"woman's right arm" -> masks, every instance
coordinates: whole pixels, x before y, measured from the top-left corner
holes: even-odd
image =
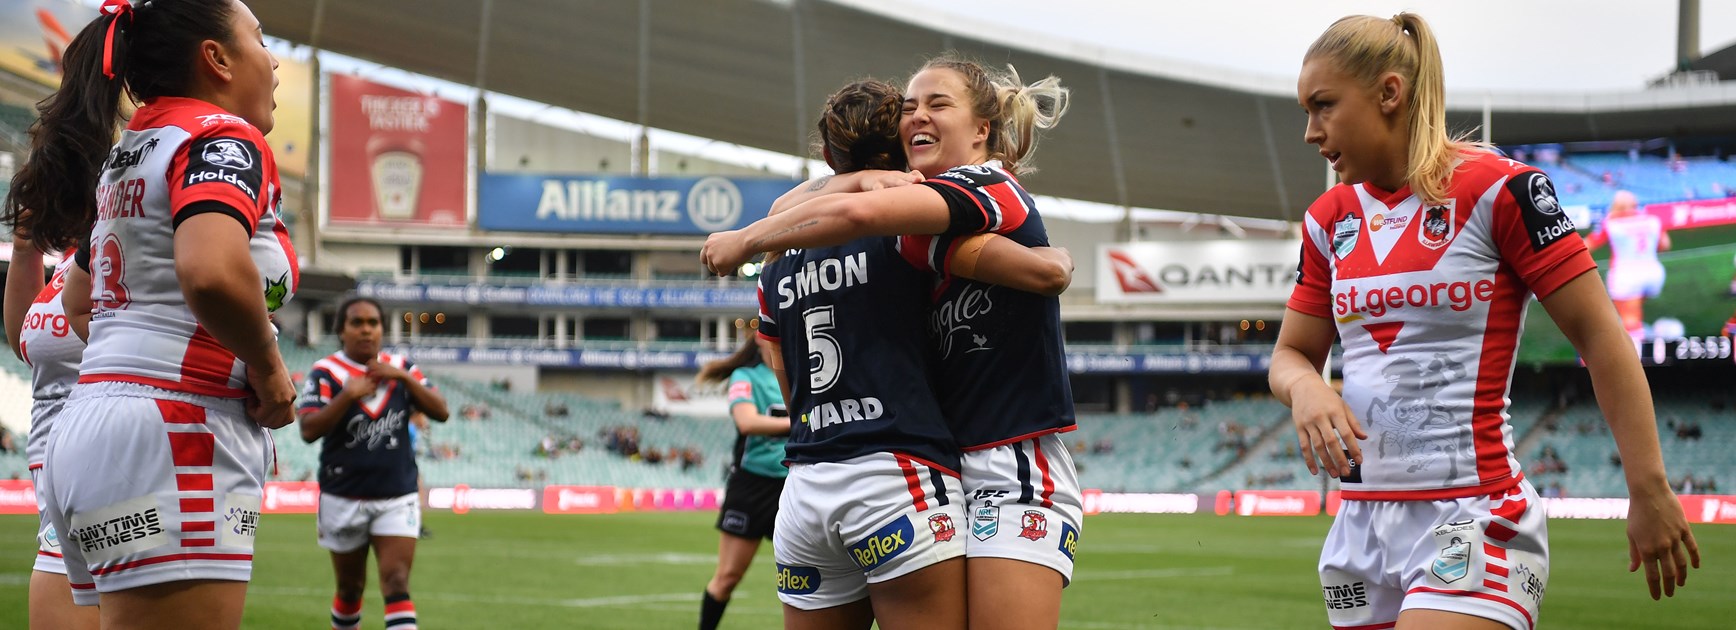
[[[1069,287],[1074,269],[1073,259],[1065,248],[1049,247],[1026,247],[1006,237],[994,234],[977,234],[964,239],[954,247],[948,258],[951,273],[957,276],[1046,296],[1058,296]]]
[[[862,237],[907,234],[940,234],[951,225],[951,211],[945,198],[938,192],[926,186],[900,186],[870,192],[826,195],[815,198],[786,211],[762,219],[740,230],[717,232],[709,237],[702,249],[702,260],[709,270],[720,275],[730,272],[758,253],[795,248],[809,248],[839,245]]]
[[[14,249],[5,283],[4,296],[4,329],[7,341],[14,354],[22,359],[20,343],[25,319],[37,295],[44,286],[44,267],[40,253],[25,240],[13,239]]]
[[[1268,376],[1272,393],[1291,410],[1300,452],[1311,473],[1317,475],[1322,469],[1335,478],[1350,473],[1350,461],[1363,461],[1358,440],[1368,437],[1351,409],[1325,381],[1321,375],[1337,332],[1331,320],[1287,309],[1275,344]]]
[[[759,413],[755,405],[749,401],[740,401],[731,406],[731,415],[739,432],[745,435],[777,436],[786,435],[790,432],[790,422],[788,418],[776,418]]]
[[[279,352],[263,296],[264,288],[249,250],[250,237],[245,228],[235,217],[221,212],[204,212],[185,219],[174,231],[175,271],[186,302],[202,327],[246,365],[249,383],[257,400],[250,402],[249,416],[257,423],[271,430],[294,422],[293,405],[296,391]]]

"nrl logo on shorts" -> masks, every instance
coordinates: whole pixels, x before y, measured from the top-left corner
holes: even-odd
[[[985,505],[974,510],[971,525],[971,530],[973,537],[980,541],[984,541],[995,536],[998,532],[1000,507],[992,505]]]
[[[1444,204],[1428,207],[1425,211],[1425,216],[1421,229],[1417,232],[1419,243],[1431,249],[1440,249],[1449,243],[1453,237],[1456,212],[1456,200],[1449,200]]]
[[[1332,248],[1335,256],[1341,259],[1349,255],[1356,246],[1362,223],[1361,218],[1352,212],[1343,219],[1334,224],[1334,228],[1332,240]]]
[[[956,531],[952,520],[948,514],[934,514],[929,519],[929,527],[936,543],[949,542],[954,538]]]
[[[1448,545],[1441,551],[1439,556],[1431,565],[1431,572],[1438,578],[1446,583],[1451,583],[1463,578],[1467,575],[1469,566],[1470,544],[1457,537],[1453,537]]]
[[[1021,519],[1022,527],[1018,536],[1033,541],[1039,541],[1047,536],[1047,519],[1043,513],[1035,511],[1025,511]]]

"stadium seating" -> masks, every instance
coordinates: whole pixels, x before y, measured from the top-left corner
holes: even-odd
[[[1736,192],[1736,166],[1720,159],[1707,157],[1684,158],[1673,167],[1670,160],[1657,156],[1643,155],[1632,158],[1624,153],[1590,153],[1565,155],[1557,165],[1539,164],[1549,175],[1555,184],[1558,197],[1564,205],[1583,205],[1600,209],[1606,207],[1615,191],[1624,189],[1633,192],[1643,204],[1698,199],[1721,198]]]
[[[1522,450],[1522,462],[1527,468],[1527,474],[1541,491],[1557,485],[1564,496],[1607,497],[1626,497],[1627,491],[1623,470],[1615,457],[1616,447],[1602,414],[1593,402],[1585,401],[1567,407],[1553,424],[1542,429],[1543,433],[1536,446]],[[1719,492],[1728,492],[1736,480],[1736,462],[1729,455],[1736,447],[1736,423],[1731,423],[1721,399],[1710,396],[1677,395],[1656,398],[1660,443],[1671,482],[1679,487],[1683,478],[1690,475],[1696,479],[1694,492],[1707,492],[1707,480],[1713,480]],[[1546,449],[1554,453],[1564,471],[1539,471],[1539,463],[1549,459],[1544,454]]]
[[[1234,462],[1238,453],[1225,429],[1233,424],[1244,428],[1242,440],[1244,444],[1285,416],[1285,408],[1270,398],[1254,398],[1213,402],[1195,408],[1167,409],[1151,414],[1113,415],[1083,415],[1078,419],[1079,429],[1063,435],[1079,468],[1082,486],[1114,492],[1174,492],[1195,490],[1200,482]]]

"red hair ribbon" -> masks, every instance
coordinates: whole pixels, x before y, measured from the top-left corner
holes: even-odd
[[[116,25],[123,16],[130,20],[133,16],[134,8],[130,0],[105,0],[100,9],[102,14],[114,16],[108,28],[104,46],[103,69],[105,76],[110,79],[114,79],[113,64],[113,46]]]

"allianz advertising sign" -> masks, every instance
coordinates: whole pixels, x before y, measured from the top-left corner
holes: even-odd
[[[1175,304],[1210,303],[1284,304],[1293,289],[1300,248],[1299,240],[1247,240],[1118,243],[1100,245],[1098,252],[1097,300],[1103,303],[1156,303]]]
[[[491,230],[571,233],[642,233],[684,235],[705,235],[717,231],[741,228],[767,215],[773,201],[799,183],[792,180],[757,180],[716,177],[692,178],[650,178],[601,176],[485,173],[480,178],[478,226]]]

